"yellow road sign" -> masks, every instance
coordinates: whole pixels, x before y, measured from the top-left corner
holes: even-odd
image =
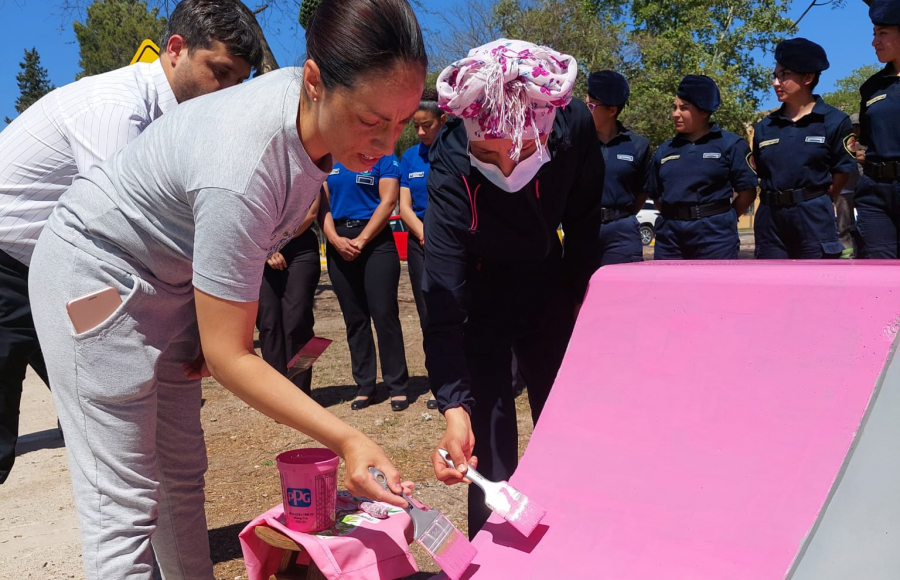
[[[134,64],[138,62],[150,63],[158,60],[160,53],[159,47],[151,39],[145,39],[141,44],[134,56],[130,64]]]

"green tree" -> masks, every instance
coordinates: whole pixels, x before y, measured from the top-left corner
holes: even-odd
[[[755,119],[760,98],[769,87],[768,78],[772,63],[759,64],[753,59],[758,50],[767,56],[792,28],[793,22],[786,16],[791,0],[674,0],[667,2],[656,0],[469,0],[460,4],[477,8],[491,1],[491,25],[500,35],[545,44],[574,56],[582,70],[576,90],[576,98],[584,97],[587,73],[605,68],[615,68],[630,79],[632,97],[622,116],[624,122],[657,144],[673,135],[669,114],[678,84],[685,74],[707,74],[718,82],[723,98],[723,105],[714,118],[724,128],[744,134],[746,125]],[[472,37],[465,21],[459,27],[448,27],[444,35],[450,38]],[[466,54],[458,49],[453,59]]]
[[[713,118],[724,128],[744,135],[747,124],[755,120],[761,95],[769,88],[770,63],[761,64],[754,60],[753,51],[760,50],[767,56],[791,29],[794,23],[786,16],[791,0],[696,0],[688,2],[660,2],[653,0],[632,0],[631,6],[632,29],[629,34],[631,41],[639,47],[640,57],[638,67],[630,73],[634,107],[625,109],[626,118],[636,130],[657,143],[671,136],[673,132],[669,116],[673,96],[682,77],[687,74],[705,74],[716,80],[722,94],[722,105]]]
[[[855,70],[848,76],[837,81],[835,91],[823,95],[823,99],[831,105],[840,109],[848,114],[858,113],[860,105],[860,97],[859,88],[867,79],[876,73],[881,70],[881,66],[874,65],[867,65]]]
[[[141,42],[148,38],[158,42],[161,37],[166,23],[165,18],[158,16],[159,8],[148,9],[146,0],[95,0],[87,9],[84,23],[74,21],[73,26],[80,49],[82,71],[76,75],[76,79],[106,72],[128,65]]]
[[[16,77],[21,96],[16,99],[15,108],[18,113],[22,113],[35,102],[56,88],[49,80],[47,70],[40,65],[40,57],[35,47],[30,50],[24,49],[24,59],[19,65],[22,70]],[[4,120],[7,124],[13,121],[7,116]]]

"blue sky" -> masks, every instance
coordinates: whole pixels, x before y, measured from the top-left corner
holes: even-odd
[[[52,8],[60,3],[55,0],[0,0],[0,21],[5,24],[0,40],[0,116],[0,127],[4,116],[15,117],[14,103],[19,93],[15,80],[25,48],[36,47],[53,83],[59,86],[73,81],[79,67],[78,46],[72,31],[71,20],[67,21]],[[821,93],[830,91],[835,81],[864,65],[877,63],[871,45],[871,25],[867,15],[867,6],[860,0],[848,0],[846,8],[835,10],[825,7],[814,8],[801,22],[799,35],[821,44],[826,49],[832,67],[823,74],[819,87]],[[303,32],[289,15],[274,13],[261,22],[280,66],[295,64],[304,51]],[[429,8],[441,9],[455,3],[450,0],[427,0]],[[810,0],[795,0],[791,16],[798,17]],[[770,92],[762,104],[767,108],[773,106],[776,100]],[[422,20],[425,28],[438,25],[431,17],[425,16]],[[250,7],[256,6],[253,0],[245,0]]]

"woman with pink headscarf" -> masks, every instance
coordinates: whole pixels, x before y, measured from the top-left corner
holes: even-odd
[[[448,423],[439,446],[448,450],[456,466],[470,464],[491,480],[507,480],[518,463],[518,435],[510,362],[514,352],[528,388],[533,420],[537,420],[559,368],[587,282],[598,265],[604,163],[590,114],[584,102],[570,99],[578,69],[573,57],[527,42],[502,39],[476,49],[441,72],[437,84],[440,108],[462,121],[450,122],[432,146],[428,181],[429,207],[425,221],[425,264],[422,289],[430,319],[426,328],[426,364],[440,410]],[[469,491],[469,533],[474,536],[489,516],[481,491],[472,486]],[[449,484],[461,482],[464,470],[450,469],[435,451],[433,461],[437,478]],[[561,223],[565,233],[565,252],[556,231]]]

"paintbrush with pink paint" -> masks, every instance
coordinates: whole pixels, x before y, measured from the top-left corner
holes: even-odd
[[[460,580],[478,552],[459,530],[438,510],[418,508],[404,492],[399,496],[406,500],[408,507],[404,509],[410,516],[414,525],[413,537],[433,558],[450,580]],[[369,471],[377,483],[386,490],[393,493],[388,486],[386,477],[378,468],[370,467]]]
[[[464,476],[484,491],[486,506],[498,515],[506,520],[524,536],[529,537],[546,514],[546,510],[505,481],[493,482],[483,477],[475,468],[468,466]],[[450,468],[457,469],[447,451],[443,449],[437,450]]]

